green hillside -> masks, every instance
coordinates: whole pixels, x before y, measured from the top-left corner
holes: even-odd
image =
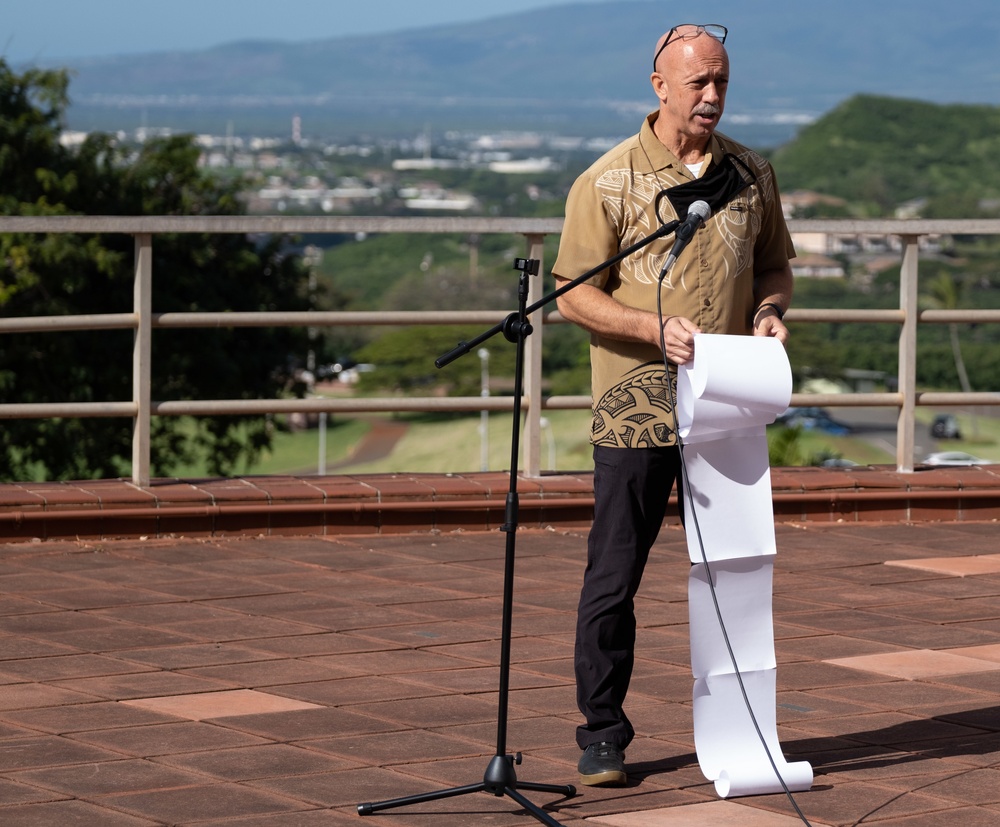
[[[772,157],[784,192],[803,188],[844,199],[851,204],[851,214],[869,216],[890,216],[899,205],[921,198],[929,201],[921,211],[922,217],[980,217],[1000,215],[1000,128],[1000,107],[980,105],[944,105],[859,94],[800,132],[795,140],[775,152]]]

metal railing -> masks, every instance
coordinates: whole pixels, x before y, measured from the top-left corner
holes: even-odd
[[[563,219],[473,218],[302,217],[245,216],[235,217],[112,217],[62,216],[54,217],[0,217],[0,233],[122,233],[135,239],[133,313],[0,319],[0,333],[134,329],[132,399],[124,402],[0,404],[0,418],[127,417],[133,420],[132,480],[141,487],[150,484],[150,437],[152,416],[455,411],[511,411],[514,401],[509,397],[308,398],[304,399],[155,401],[151,398],[152,330],[170,328],[291,326],[328,327],[343,325],[496,324],[511,310],[460,312],[251,312],[155,313],[151,303],[154,236],[165,233],[318,234],[454,233],[459,234],[515,234],[526,238],[526,257],[539,260],[544,273],[544,238],[561,233]],[[917,326],[922,323],[967,323],[1000,322],[1000,310],[919,310],[917,305],[920,238],[945,235],[1000,235],[1000,220],[792,220],[789,230],[830,235],[895,237],[900,242],[902,271],[898,310],[791,309],[785,317],[790,322],[887,323],[900,325],[897,392],[792,395],[792,405],[896,407],[897,411],[896,463],[900,471],[912,471],[916,407],[1000,404],[1000,393],[953,393],[919,392],[916,387]],[[590,408],[590,396],[543,396],[542,342],[546,325],[564,322],[554,307],[544,313],[541,325],[535,317],[534,334],[528,337],[524,383],[523,471],[528,477],[541,474],[541,421],[543,410]],[[529,306],[543,297],[542,279],[531,279]]]

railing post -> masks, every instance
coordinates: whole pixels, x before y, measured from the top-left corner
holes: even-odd
[[[134,309],[137,323],[133,348],[133,402],[136,408],[133,424],[132,453],[132,482],[143,487],[150,485],[151,419],[151,393],[152,241],[151,234],[142,233],[135,236]]]
[[[522,441],[524,474],[529,477],[540,477],[541,471],[542,366],[543,336],[543,310],[539,309],[531,320],[533,333],[526,340],[524,377],[525,417]],[[531,234],[527,236],[528,248],[527,258],[539,260],[539,275],[529,281],[528,305],[533,304],[544,296],[544,235]]]
[[[900,289],[900,306],[904,316],[899,341],[898,385],[901,396],[901,405],[898,413],[896,454],[897,470],[901,472],[912,472],[914,467],[915,433],[917,332],[918,322],[918,275],[919,235],[903,235],[901,239],[903,246]]]

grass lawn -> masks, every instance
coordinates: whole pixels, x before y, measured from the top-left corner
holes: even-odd
[[[407,430],[384,459],[355,464],[349,463],[350,449],[356,447],[362,435],[358,435],[354,445],[340,446],[340,459],[345,461],[334,472],[343,474],[407,472],[421,473],[452,473],[475,472],[481,470],[481,450],[480,417],[476,415],[448,418],[398,416],[396,421],[407,422]],[[550,424],[542,433],[542,470],[551,470],[550,456],[554,456],[556,469],[566,471],[591,470],[593,466],[589,441],[589,411],[554,411],[545,413]],[[293,436],[310,446],[303,451],[297,446],[279,445],[266,466],[256,466],[250,473],[289,473],[305,454],[312,457],[310,468],[315,471],[318,437],[314,429]],[[509,414],[498,413],[490,415],[487,435],[489,470],[507,470],[510,466],[511,436],[511,419]],[[523,467],[523,443],[518,464]],[[328,467],[332,462],[328,451]],[[332,439],[328,434],[328,448]]]
[[[263,454],[259,462],[247,470],[247,474],[270,475],[305,473],[315,473],[318,463],[320,436],[317,427],[292,432],[280,431],[275,436],[271,450]],[[329,465],[342,461],[369,430],[370,422],[360,419],[343,419],[339,417],[329,417],[326,439],[326,460]],[[178,468],[171,472],[171,476],[184,477],[202,477],[208,475],[203,465]]]
[[[255,474],[275,474],[314,473],[318,465],[320,440],[320,428],[314,427],[308,429],[277,433],[272,449],[250,471]],[[371,428],[371,423],[363,419],[348,419],[330,416],[327,420],[325,461],[328,467],[346,459],[352,450]]]
[[[464,473],[480,471],[482,441],[479,415],[447,417],[424,415],[372,415],[351,419],[338,416],[329,418],[326,436],[326,473],[347,474],[378,473]],[[593,463],[589,439],[590,411],[553,411],[544,413],[549,425],[542,431],[541,466],[543,471],[556,470],[565,472],[592,471]],[[319,429],[314,427],[303,430],[277,433],[272,450],[247,472],[251,474],[314,474],[318,466]],[[833,454],[863,465],[896,463],[894,455],[858,436],[836,436],[817,431],[801,431],[797,448],[802,457]],[[939,449],[964,451],[1000,463],[1000,418],[951,410],[958,418],[964,439],[939,443]],[[503,471],[510,467],[511,422],[509,413],[493,413],[489,418],[487,441],[490,471]],[[385,458],[364,462],[352,462],[350,458],[368,436],[366,453],[370,455],[375,434],[372,427],[380,421],[406,424],[405,432],[397,441],[380,447],[387,452]],[[926,425],[940,410],[919,409],[917,420]],[[205,476],[205,468],[184,468],[176,476]],[[523,443],[518,465],[523,469]]]
[[[481,452],[480,419],[477,415],[451,418],[400,416],[395,420],[408,423],[407,430],[384,459],[362,463],[351,464],[350,455],[370,429],[374,416],[365,420],[345,421],[327,431],[327,473],[350,474],[407,472],[422,473],[463,473],[479,471]],[[589,471],[593,469],[592,451],[589,441],[590,411],[552,411],[544,414],[550,425],[542,431],[541,466],[543,471]],[[314,473],[317,465],[318,433],[316,428],[280,436],[271,455],[249,472],[255,474]],[[894,464],[895,456],[857,436],[835,436],[819,432],[802,431],[799,448],[805,457],[832,453],[861,464]],[[507,470],[510,464],[511,424],[508,414],[491,414],[488,428],[489,470]],[[523,443],[519,465],[523,468]]]

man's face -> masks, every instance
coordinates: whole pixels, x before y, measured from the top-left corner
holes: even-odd
[[[663,105],[664,114],[671,129],[693,139],[708,138],[717,127],[723,113],[729,77],[729,63],[727,54],[721,43],[706,34],[692,39],[670,43],[661,55],[658,64],[658,73],[662,81],[657,83],[654,76],[654,88]]]

